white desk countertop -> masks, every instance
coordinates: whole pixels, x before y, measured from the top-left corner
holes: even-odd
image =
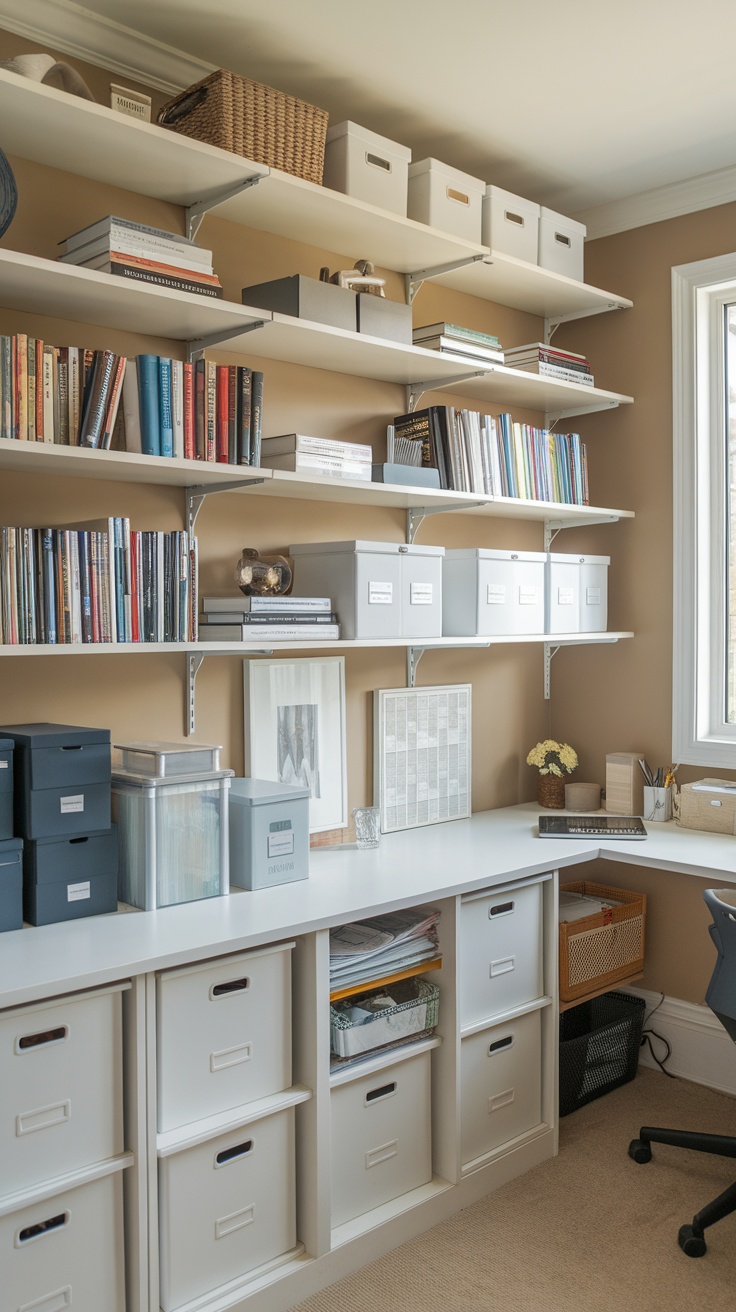
[[[229,895],[149,912],[122,912],[0,934],[0,1007],[12,1006],[162,968],[256,946],[420,902],[428,902],[597,858],[687,873],[705,878],[715,887],[736,883],[736,838],[678,828],[674,823],[647,825],[648,837],[645,841],[540,839],[537,832],[538,805],[528,804],[476,814],[471,818],[383,836],[379,848],[368,852],[345,847],[312,850],[309,879],[255,892],[235,890]]]

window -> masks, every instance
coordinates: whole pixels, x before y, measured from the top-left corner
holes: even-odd
[[[674,565],[673,696],[673,758],[679,762],[736,769],[736,254],[674,268],[673,273]]]

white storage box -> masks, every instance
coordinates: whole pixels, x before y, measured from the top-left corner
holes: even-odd
[[[541,1013],[536,1011],[464,1038],[461,1045],[461,1159],[464,1166],[486,1155],[541,1123]]]
[[[0,1217],[0,1269],[3,1275],[2,1307],[10,1312],[64,1312],[68,1308],[80,1312],[125,1312],[124,1242],[123,1233],[123,1197],[121,1171],[112,1175],[77,1187]]]
[[[347,639],[415,637],[440,637],[442,632],[442,547],[397,544],[386,542],[350,541],[290,545],[288,551],[294,562],[293,596],[330,595],[340,620],[342,636]]]
[[[159,1159],[160,1292],[162,1310],[169,1312],[287,1253],[296,1243],[294,1108],[286,1108],[209,1140]]]
[[[0,1013],[0,1166],[1,1192],[16,1192],[102,1161],[123,1151],[122,1063],[122,1008],[120,988],[112,988]]]
[[[544,591],[546,554],[533,552],[516,552],[491,549],[450,549],[445,552],[443,564],[443,634],[450,636],[488,636],[543,633],[545,620]]]
[[[332,1158],[332,1226],[337,1226],[429,1182],[432,1174],[431,1151],[430,1052],[423,1052],[379,1071],[333,1087],[330,1098]]]
[[[538,883],[525,887],[466,895],[462,898],[460,921],[460,1012],[462,1024],[466,1026],[487,1019],[536,999],[543,995],[542,940],[542,888]]]
[[[610,557],[549,553],[547,565],[546,608],[546,632],[551,634],[569,632],[601,632],[607,629],[607,582]]]
[[[291,943],[256,952],[240,954],[158,974],[157,994],[158,1128],[161,1133],[290,1087],[291,1078]]]
[[[408,168],[411,155],[411,149],[349,121],[328,127],[326,138],[323,185],[346,194],[360,201],[406,216],[407,208]]]
[[[482,204],[482,242],[497,252],[510,255],[533,264],[537,263],[540,206],[535,203],[492,185],[487,185]]]
[[[234,778],[231,784],[229,810],[230,842],[230,881],[234,886],[252,890],[302,880],[309,877],[309,788],[250,778]]]
[[[579,627],[581,632],[605,632],[607,624],[608,571],[611,557],[603,556],[581,556],[579,560],[580,570],[579,609],[580,620]]]
[[[482,180],[431,158],[409,164],[408,200],[407,213],[409,218],[429,225],[475,243],[480,243],[481,235],[482,202],[485,192],[485,184]]]
[[[542,267],[567,276],[582,283],[584,272],[584,244],[586,233],[585,225],[541,206],[539,224],[538,264]]]

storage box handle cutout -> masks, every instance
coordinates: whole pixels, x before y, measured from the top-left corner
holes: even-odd
[[[62,1312],[72,1306],[72,1286],[66,1286],[55,1291],[39,1300],[34,1300],[33,1304],[23,1304],[17,1312]]]
[[[53,1043],[65,1041],[68,1037],[68,1026],[61,1026],[54,1029],[22,1036],[16,1040],[15,1049],[17,1055]]]
[[[504,220],[524,228],[526,222],[524,216],[508,210],[504,210]]]
[[[395,1095],[397,1087],[396,1081],[379,1087],[367,1093],[364,1101],[365,1105],[369,1105],[387,1097]]]
[[[489,919],[502,915],[509,914],[514,911],[515,904],[513,900],[508,902],[495,905],[489,909]]]
[[[217,1220],[215,1224],[215,1238],[219,1239],[225,1237],[255,1221],[255,1206],[252,1204],[237,1212]]]
[[[71,1105],[69,1100],[65,1100],[60,1103],[16,1115],[16,1137],[18,1137],[67,1122],[71,1119]]]
[[[252,1059],[252,1043],[248,1042],[219,1052],[212,1052],[210,1056],[210,1071],[214,1073],[246,1062]]]
[[[515,1089],[513,1088],[489,1098],[489,1114],[512,1103],[515,1099]]]
[[[379,168],[384,171],[390,173],[392,172],[392,165],[390,161],[369,152],[365,152],[365,160],[368,165]]]
[[[555,232],[554,237],[555,242],[566,247],[570,248],[572,244],[570,238],[566,235],[562,233]]]
[[[491,962],[489,974],[491,978],[502,974],[512,972],[515,968],[515,955],[510,957]]]
[[[446,189],[446,195],[448,199],[457,203],[467,206],[470,204],[470,199],[468,195],[448,186]]]
[[[212,986],[209,993],[210,1000],[214,1000],[218,998],[231,995],[234,993],[242,992],[250,988],[250,977],[243,977],[238,979],[219,983]]]
[[[215,1166],[216,1168],[230,1164],[232,1161],[237,1160],[253,1152],[254,1142],[250,1139],[241,1143],[222,1150],[215,1155]]]
[[[366,1169],[376,1166],[398,1155],[398,1141],[394,1140],[373,1150],[371,1150],[365,1154],[365,1163]]]
[[[70,1219],[70,1212],[66,1211],[45,1220],[19,1230],[17,1237],[16,1246],[42,1237],[68,1224]]]
[[[501,1051],[508,1050],[514,1043],[514,1035],[512,1034],[493,1042],[489,1046],[488,1055],[491,1056]]]

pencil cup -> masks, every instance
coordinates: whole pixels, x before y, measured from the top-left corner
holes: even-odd
[[[355,829],[357,848],[362,849],[369,849],[378,847],[380,839],[380,810],[376,807],[355,808],[352,813]]]
[[[643,820],[653,822],[664,822],[672,819],[672,790],[668,787],[657,787],[643,786]]]

